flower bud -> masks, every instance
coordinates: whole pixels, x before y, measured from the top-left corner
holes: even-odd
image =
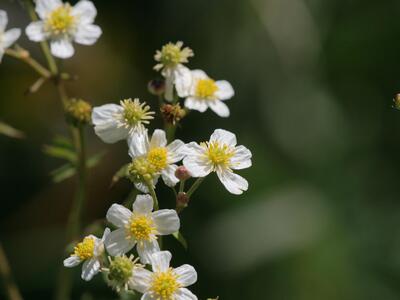
[[[136,263],[132,260],[134,256],[128,257],[124,255],[122,256],[117,256],[113,258],[114,259],[109,258],[109,262],[110,264],[108,269],[106,269],[108,282],[113,288],[119,291],[125,287],[131,278],[135,264]]]
[[[400,110],[400,94],[396,94],[393,100],[394,103],[393,107],[398,110]]]
[[[152,94],[158,96],[162,95],[165,91],[165,81],[162,79],[152,79],[154,80],[150,80],[148,84],[148,91]]]
[[[66,110],[67,118],[72,124],[76,125],[89,123],[91,119],[91,115],[92,109],[91,105],[87,102],[81,99],[70,99],[67,104],[66,106]]]
[[[179,192],[176,198],[176,204],[177,210],[178,212],[182,210],[184,208],[188,206],[189,198],[185,192]]]
[[[181,181],[183,181],[188,179],[192,176],[191,175],[188,170],[187,170],[185,166],[180,166],[176,169],[175,174],[175,176]]]

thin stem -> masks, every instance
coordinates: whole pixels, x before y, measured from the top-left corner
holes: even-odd
[[[179,191],[180,193],[184,192],[185,184],[186,180],[181,180],[180,182]]]
[[[3,282],[6,292],[7,296],[9,300],[21,300],[23,299],[19,290],[17,286],[12,277],[11,271],[5,252],[1,243],[0,244],[0,276]]]
[[[51,54],[49,46],[47,42],[48,41],[42,41],[40,43],[42,51],[47,61],[50,70],[53,75],[59,74],[58,73],[58,69],[57,64],[55,60]],[[26,6],[29,14],[32,21],[37,21],[38,19],[37,15],[36,14],[35,9],[31,0],[25,0]]]
[[[190,199],[191,196],[197,189],[205,178],[206,177],[201,177],[197,179],[190,188],[187,193],[187,195]]]
[[[167,123],[165,126],[167,138],[168,143],[170,143],[174,140],[175,136],[176,129],[176,125],[170,124]]]
[[[48,70],[44,67],[38,62],[30,56],[28,52],[26,50],[22,49],[20,51],[12,49],[11,50],[10,48],[5,50],[5,54],[17,59],[18,59],[24,62],[30,66],[40,75],[45,78],[50,78],[51,74],[49,70]]]
[[[151,182],[146,184],[148,185],[147,186],[153,199],[153,203],[154,209],[155,211],[160,209],[159,208],[158,199],[154,188]]]

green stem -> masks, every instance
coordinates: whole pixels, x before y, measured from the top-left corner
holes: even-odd
[[[186,180],[181,180],[180,182],[179,191],[180,193],[184,192],[185,184]]]
[[[187,193],[187,195],[190,199],[191,196],[197,189],[205,178],[206,177],[201,177],[197,179],[190,188]]]
[[[151,182],[146,184],[148,185],[147,186],[153,199],[154,212],[155,211],[159,210],[159,208],[158,199],[154,188]]]
[[[21,300],[23,299],[19,290],[16,284],[13,279],[8,261],[5,252],[1,243],[0,244],[0,278],[2,279],[6,292],[6,294],[9,300]]]
[[[41,64],[31,57],[30,58],[29,52],[23,49],[22,49],[18,51],[10,48],[5,50],[5,54],[17,59],[18,59],[24,62],[30,66],[41,76],[45,78],[50,78],[51,76],[51,72],[41,65]]]

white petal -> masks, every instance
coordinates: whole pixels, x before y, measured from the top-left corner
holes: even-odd
[[[155,253],[159,252],[160,250],[159,245],[156,239],[155,239],[151,241],[144,241],[140,243],[137,244],[137,251],[139,255],[140,259],[140,261],[144,264],[150,264],[151,262],[151,256]]]
[[[185,157],[184,151],[185,143],[180,140],[175,140],[167,146],[168,156],[168,162],[171,163],[175,163],[183,159],[184,155]]]
[[[35,21],[37,22],[32,22],[26,27],[25,32],[28,37],[31,41],[39,42],[45,40],[46,38],[46,36],[44,30],[44,22],[42,21]]]
[[[229,117],[230,113],[228,106],[226,104],[219,100],[213,100],[208,102],[208,106],[219,116],[222,117]]]
[[[8,19],[7,12],[3,10],[0,10],[0,32],[4,32],[6,27],[8,23]]]
[[[102,31],[100,27],[96,25],[91,24],[87,24],[85,25],[79,26],[76,32],[74,39],[76,43],[84,45],[93,45],[101,35]]]
[[[178,167],[177,166],[177,165],[172,164],[174,165],[169,165],[165,168],[162,170],[161,175],[165,184],[170,187],[172,187],[176,185],[179,181],[179,179],[175,176],[175,172]]]
[[[142,268],[135,268],[133,271],[133,276],[130,287],[135,290],[139,291],[141,293],[147,293],[145,292],[149,289],[152,279],[152,272],[146,269]]]
[[[144,293],[140,299],[141,300],[157,300],[159,299],[155,299],[152,295],[151,293],[145,293],[145,295]]]
[[[75,255],[73,255],[69,257],[64,260],[63,263],[65,267],[74,267],[80,264],[81,263],[81,259],[77,256]]]
[[[81,276],[83,280],[88,281],[90,281],[93,277],[95,275],[100,272],[100,263],[98,259],[92,258],[92,259],[85,261],[82,267],[82,272]]]
[[[50,42],[50,46],[52,55],[56,57],[64,59],[72,57],[74,54],[74,49],[72,43],[67,39],[57,39],[59,40],[54,40]]]
[[[120,228],[110,233],[105,240],[104,243],[109,254],[113,256],[121,255],[126,253],[130,251],[134,246],[136,242],[137,241],[135,241],[131,239],[126,239],[126,233],[125,228]]]
[[[165,89],[164,98],[168,101],[173,101],[174,82],[174,78],[171,76],[166,76],[165,79]]]
[[[151,255],[151,263],[153,272],[163,272],[167,270],[169,268],[171,259],[172,257],[171,253],[168,251],[160,251]]]
[[[237,195],[241,194],[248,189],[248,184],[247,180],[231,171],[227,170],[217,170],[217,173],[218,177],[228,191],[233,194],[237,194]]]
[[[94,5],[91,1],[84,0],[80,0],[72,9],[72,15],[76,16],[79,18],[79,22],[82,24],[88,24],[93,23],[95,18],[97,14],[97,11]]]
[[[97,135],[106,143],[114,143],[120,140],[126,139],[130,130],[124,127],[120,127],[116,119],[116,115],[121,114],[123,110],[121,106],[114,104],[106,104],[101,106],[93,108],[92,117],[92,121],[95,126],[94,130]]]
[[[200,112],[203,112],[207,110],[208,106],[206,102],[208,100],[204,100],[194,97],[189,97],[185,99],[184,105],[185,107],[192,110],[196,110]]]
[[[183,164],[187,170],[188,170],[192,177],[204,177],[211,173],[213,169],[213,167],[211,163],[210,162],[206,162],[202,157],[196,156],[186,156],[183,160]]]
[[[232,86],[229,82],[224,80],[219,80],[221,81],[216,81],[216,86],[217,84],[218,89],[215,94],[216,97],[221,100],[226,100],[232,98],[234,95],[234,91]]]
[[[123,206],[118,204],[113,204],[109,209],[107,212],[106,216],[107,220],[113,224],[118,227],[124,227],[127,223],[132,215],[132,213],[130,210]]]
[[[136,198],[134,203],[133,204],[133,211],[134,213],[143,214],[147,214],[152,212],[153,208],[153,200],[151,195],[145,194],[147,195],[138,195]]]
[[[203,70],[197,69],[196,70],[192,70],[191,72],[193,79],[197,81],[197,80],[204,79],[209,79],[209,77]]]
[[[166,134],[164,130],[158,129],[156,129],[153,133],[153,134],[150,141],[150,148],[163,147],[165,147],[167,144]]]
[[[185,97],[189,96],[192,84],[192,75],[190,70],[186,67],[180,64],[175,72],[175,86],[177,93],[178,96],[182,98]]]
[[[101,241],[105,242],[104,241],[110,233],[111,232],[110,228],[106,227],[105,229],[102,237],[101,240]]]
[[[60,0],[36,0],[36,11],[39,16],[41,19],[45,19],[48,13],[49,13],[61,5],[62,5],[62,1]]]
[[[189,290],[185,288],[179,288],[175,295],[175,300],[196,300],[198,299],[196,295],[195,295]]]
[[[5,32],[3,38],[3,43],[4,48],[8,48],[9,47],[19,38],[21,34],[21,30],[17,28],[13,28]]]
[[[197,281],[197,274],[196,270],[190,265],[186,264],[174,269],[175,273],[179,276],[178,281],[184,288],[193,284]]]
[[[135,158],[144,155],[148,152],[149,144],[148,135],[147,130],[141,130],[130,135],[128,138],[129,156],[130,154],[131,158]]]
[[[166,235],[171,234],[178,231],[180,227],[180,220],[176,211],[171,209],[162,209],[152,213],[153,220],[156,226],[157,230],[160,235]]]
[[[231,159],[231,163],[230,167],[233,169],[242,169],[250,167],[252,164],[251,160],[252,154],[249,149],[243,146],[237,146],[235,149],[235,154]]]
[[[236,146],[237,142],[235,134],[232,133],[228,131],[221,129],[216,129],[213,133],[210,138],[210,142],[212,142],[217,141],[217,142],[225,144],[232,147]]]
[[[150,192],[146,184],[142,182],[135,182],[134,184],[137,190],[139,190],[139,191],[144,193],[148,193]]]

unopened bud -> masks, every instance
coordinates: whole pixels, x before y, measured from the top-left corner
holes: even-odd
[[[189,199],[188,195],[184,192],[179,192],[176,198],[176,203],[177,211],[179,211],[186,207],[187,207],[188,204],[190,199]]]
[[[165,91],[165,81],[162,79],[154,79],[148,82],[148,89],[151,94],[158,96],[162,95]]]
[[[71,121],[74,125],[83,124],[89,123],[91,119],[91,115],[92,109],[91,105],[87,102],[81,99],[70,99],[66,107],[66,112],[68,120]]]
[[[393,100],[394,103],[393,107],[398,110],[400,110],[400,94],[396,94]]]
[[[188,170],[187,170],[185,166],[180,166],[176,169],[175,174],[175,175],[180,181],[184,181],[190,178],[191,176],[191,175]]]

